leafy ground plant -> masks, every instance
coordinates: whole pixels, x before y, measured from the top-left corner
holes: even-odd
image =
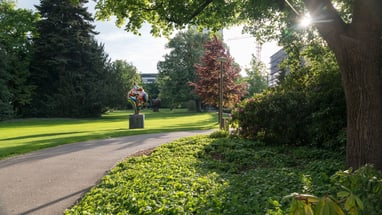
[[[151,154],[137,157],[132,157],[120,163],[103,178],[100,183],[89,191],[78,204],[65,212],[66,215],[73,214],[266,214],[269,210],[272,214],[287,212],[288,202],[283,202],[282,197],[294,192],[302,192],[306,190],[306,177],[312,178],[308,188],[316,194],[322,194],[320,188],[324,190],[325,185],[330,180],[330,176],[343,167],[344,163],[344,156],[342,152],[336,152],[304,147],[277,147],[265,146],[259,142],[215,136],[196,136],[178,140],[155,149]]]

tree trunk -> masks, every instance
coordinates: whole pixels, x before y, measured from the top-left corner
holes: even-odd
[[[337,58],[340,65],[343,84],[346,98],[347,108],[347,137],[346,160],[347,166],[356,169],[367,163],[371,163],[375,165],[377,169],[382,170],[382,80],[380,66],[380,46],[370,39],[356,42],[345,42],[344,51],[337,54]]]
[[[347,110],[347,137],[346,158],[347,166],[356,169],[367,163],[374,164],[377,169],[382,170],[382,63],[381,37],[382,31],[382,1],[378,0],[358,0],[354,1],[352,18],[351,23],[345,23],[329,0],[304,0],[308,8],[312,17],[316,17],[317,21],[315,25],[318,29],[320,33],[334,52],[340,67],[341,75],[346,98]]]
[[[200,100],[198,99],[193,100],[195,101],[196,108],[196,112],[200,112],[198,113],[202,112],[202,108],[201,105],[202,105]]]

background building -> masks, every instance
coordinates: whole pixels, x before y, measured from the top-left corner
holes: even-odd
[[[141,76],[143,85],[144,84],[148,84],[156,82],[156,81],[158,74],[156,73],[142,73]]]
[[[287,56],[286,52],[282,49],[281,49],[278,51],[270,57],[270,73],[269,82],[269,86],[273,86],[277,85],[278,81],[278,78],[282,71],[279,66],[282,62]]]

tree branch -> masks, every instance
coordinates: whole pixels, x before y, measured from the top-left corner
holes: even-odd
[[[338,12],[334,7],[330,0],[305,0],[305,4],[310,13],[313,20],[314,24],[318,29],[321,34],[328,43],[329,45],[338,42],[338,37],[346,32],[347,24],[343,21]]]
[[[201,13],[209,4],[213,2],[213,0],[206,0],[203,4],[198,7],[191,15],[188,20],[189,21],[190,21]]]
[[[206,0],[188,17],[186,17],[182,20],[175,19],[169,16],[165,18],[167,21],[172,22],[178,24],[183,24],[188,23],[202,12],[209,4],[213,2],[213,0]]]

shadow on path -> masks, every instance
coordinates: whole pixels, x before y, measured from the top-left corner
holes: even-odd
[[[40,210],[42,209],[58,203],[74,196],[81,195],[79,194],[85,193],[89,190],[90,190],[91,187],[89,187],[84,189],[83,189],[74,193],[68,195],[57,199],[39,206],[35,208],[33,208],[27,211],[19,213],[21,214],[19,215],[27,215],[31,214],[36,213]]]
[[[199,130],[197,131],[191,131],[175,132],[138,135],[102,140],[97,140],[63,145],[34,152],[0,161],[0,211],[8,215],[19,214],[28,214],[49,215],[62,214],[65,209],[73,205],[88,189],[96,184],[98,180],[118,162],[135,153],[149,148],[153,148],[165,143],[173,141],[182,137],[191,136],[199,134],[208,134],[212,130]]]

